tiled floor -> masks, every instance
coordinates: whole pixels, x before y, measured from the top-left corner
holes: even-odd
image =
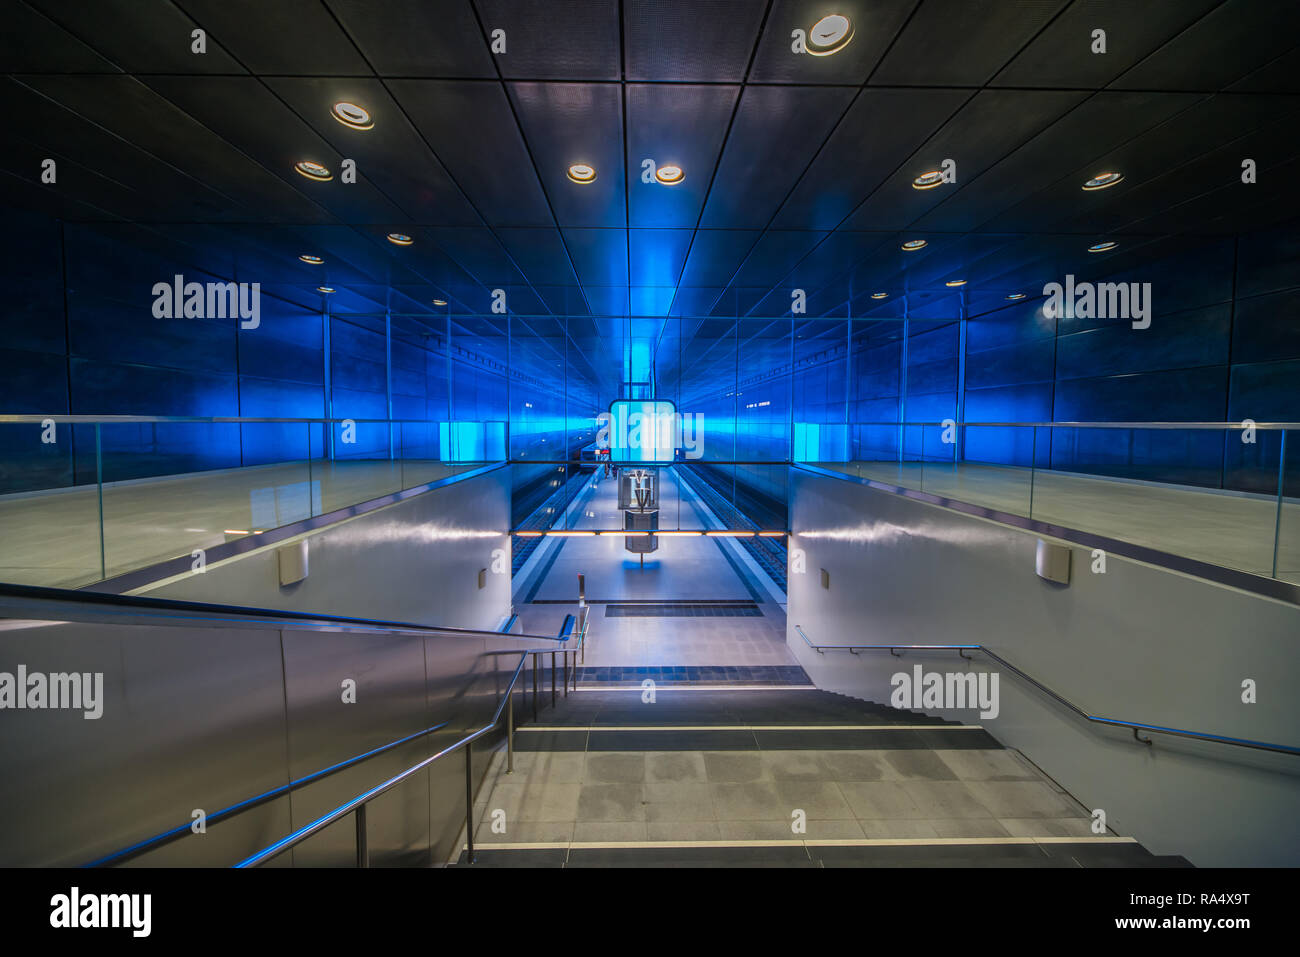
[[[589,668],[625,666],[789,666],[797,664],[786,646],[785,612],[751,576],[755,573],[738,559],[726,557],[733,544],[706,537],[663,537],[658,551],[647,557],[644,569],[635,555],[625,552],[621,537],[602,537],[557,539],[558,556],[541,564],[546,571],[540,581],[529,580],[517,591],[532,600],[515,604],[525,634],[556,634],[566,614],[576,612],[576,604],[557,604],[553,602],[576,602],[578,574],[585,576],[587,598],[592,604],[584,665]],[[761,617],[605,617],[605,603],[628,601],[757,601]],[[615,480],[598,478],[597,488],[581,509],[576,528],[616,528],[621,526]],[[685,527],[706,528],[703,512],[685,513],[696,504],[692,493],[679,487],[669,471],[661,472],[661,497],[682,506],[681,522]]]
[[[424,461],[330,462],[313,461],[196,473],[104,485],[102,508],[102,561],[108,577],[218,544],[234,537],[226,531],[249,533],[279,526],[445,477],[473,466]],[[59,587],[78,587],[102,579],[99,486],[89,486],[0,496],[0,582]]]
[[[822,467],[1039,520],[1257,574],[1272,574],[1275,529],[1278,533],[1278,577],[1300,583],[1300,504],[1285,501],[1280,518],[1276,498],[1092,478],[1043,470],[1018,469],[972,464],[854,462],[846,463],[817,463]]]
[[[753,751],[516,752],[514,775],[504,775],[504,755],[498,753],[476,806],[476,839],[480,844],[549,842],[786,840],[801,836],[791,828],[798,810],[807,818],[806,839],[1052,837],[1090,837],[1088,812],[1010,750],[829,750],[795,751]]]

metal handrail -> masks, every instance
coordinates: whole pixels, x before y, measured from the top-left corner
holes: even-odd
[[[1289,746],[1153,725],[1093,715],[1083,709],[988,648],[980,644],[880,644],[816,645],[812,643],[800,626],[796,625],[795,630],[809,647],[821,654],[828,650],[846,650],[855,655],[860,650],[888,650],[897,657],[896,650],[957,650],[962,658],[968,658],[964,651],[973,651],[981,653],[1024,680],[1080,717],[1090,722],[1132,729],[1135,740],[1151,746],[1153,739],[1140,737],[1139,731],[1146,731],[1287,754],[1300,755],[1300,747]]]
[[[94,424],[163,423],[178,422],[231,424],[246,423],[334,423],[351,422],[361,424],[432,424],[443,420],[430,419],[334,418],[215,416],[210,417],[188,416],[62,414],[0,414],[0,424],[39,424],[49,420],[69,424]],[[987,422],[953,421],[957,427],[1017,427],[1197,429],[1242,429],[1253,428],[1257,430],[1300,429],[1300,422],[1257,422],[1247,426],[1242,421],[1224,422],[1175,422],[1161,421],[1139,422],[1087,422],[1069,421],[1047,422]],[[840,424],[879,426],[943,426],[951,424],[945,421],[860,421]]]
[[[221,624],[254,627],[298,625],[341,625],[358,628],[426,633],[455,636],[497,636],[498,632],[377,619],[356,618],[326,614],[307,615],[283,610],[69,589],[0,583],[0,617],[12,617],[2,603],[7,599],[37,602],[68,602],[87,609],[87,618],[105,618],[138,612],[145,617],[167,617],[164,612],[189,613],[187,617],[198,615],[234,617],[217,619]],[[520,634],[509,637],[542,641],[557,641],[551,636]]]
[[[429,425],[448,420],[423,419],[295,417],[237,416],[176,416],[120,414],[37,414],[0,414],[0,424],[38,424],[49,420],[59,424],[204,423],[232,424],[249,423],[313,424],[326,423],[388,424],[412,424]],[[474,421],[495,422],[505,422],[505,419],[472,420]]]
[[[466,818],[468,858],[473,863],[473,815],[472,750],[468,746],[478,739],[494,730],[501,721],[503,711],[507,713],[509,746],[513,751],[513,692],[530,650],[519,650],[520,659],[491,721],[448,747],[426,758],[382,783],[362,793],[270,845],[235,864],[234,868],[248,868],[257,866],[276,857],[349,814],[356,813],[357,861],[359,867],[369,867],[366,808],[370,801],[398,785],[444,756],[462,748],[466,748]]]
[[[296,780],[205,815],[204,821],[209,824],[221,820],[227,820],[276,798],[287,795],[307,784],[317,781],[416,739],[446,728],[449,722],[443,722],[403,737],[304,776]],[[82,867],[93,868],[121,864],[142,854],[170,843],[192,832],[192,820],[87,863]]]
[[[514,690],[530,656],[533,663],[533,701],[534,721],[537,717],[537,655],[551,653],[552,707],[557,703],[555,648],[507,649],[492,654],[518,654],[520,658],[491,721],[454,744],[425,759],[379,785],[359,795],[273,844],[237,863],[236,869],[257,866],[277,856],[350,813],[356,813],[357,861],[358,867],[369,867],[366,806],[374,798],[397,785],[441,757],[462,747],[466,747],[466,833],[467,857],[470,863],[474,863],[472,753],[468,747],[473,741],[495,729],[500,723],[504,709],[507,725],[507,773],[513,773],[514,745]],[[588,614],[585,604],[576,618],[567,614],[558,636],[552,640],[564,645],[572,638],[576,627],[578,640],[575,648],[562,647],[564,657],[564,696],[568,696],[571,676],[576,690],[576,666],[579,654],[584,649]],[[573,655],[574,668],[569,665],[569,654]],[[511,624],[518,615],[511,615]]]

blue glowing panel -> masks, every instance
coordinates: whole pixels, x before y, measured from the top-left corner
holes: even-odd
[[[455,421],[439,423],[439,436],[440,460],[448,462],[476,462],[499,461],[505,458],[505,422],[493,422]]]
[[[794,461],[817,462],[829,462],[848,461],[848,425],[840,423],[814,423],[796,422],[793,427],[792,446],[792,457]]]
[[[609,411],[598,417],[597,446],[610,448],[610,462],[623,465],[639,465],[664,464],[674,462],[680,442],[680,426],[675,405],[668,400],[615,400],[610,404]]]

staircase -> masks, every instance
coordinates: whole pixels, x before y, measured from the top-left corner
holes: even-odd
[[[710,690],[659,687],[652,702],[635,688],[574,691],[540,723],[517,728],[514,774],[507,774],[504,752],[496,755],[476,802],[475,866],[535,867],[832,866],[1026,867],[1189,866],[1182,857],[1155,857],[1129,837],[1092,834],[1090,812],[1015,751],[1004,748],[983,729],[812,689]],[[469,865],[465,849],[451,866]]]

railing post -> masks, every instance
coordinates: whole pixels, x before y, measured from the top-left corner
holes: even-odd
[[[557,702],[556,683],[556,651],[551,651],[551,667],[550,671],[551,679],[552,707],[554,708]]]
[[[368,868],[370,865],[368,849],[367,828],[367,804],[360,804],[354,812],[356,832],[356,856],[358,868]]]
[[[567,647],[563,653],[564,666],[563,675],[563,680],[564,696],[567,697],[569,692],[569,652]]]
[[[507,704],[507,732],[508,762],[507,773],[513,773],[513,758],[514,754],[513,739],[514,730],[513,711],[513,690]]]
[[[530,656],[532,660],[532,704],[533,720],[535,724],[538,720],[537,698],[538,696],[538,672],[537,657],[536,653],[531,653]]]
[[[474,806],[472,784],[472,741],[464,746],[466,756],[465,769],[466,798],[467,802],[466,821],[467,863],[474,863],[475,859],[473,831],[474,821]]]

